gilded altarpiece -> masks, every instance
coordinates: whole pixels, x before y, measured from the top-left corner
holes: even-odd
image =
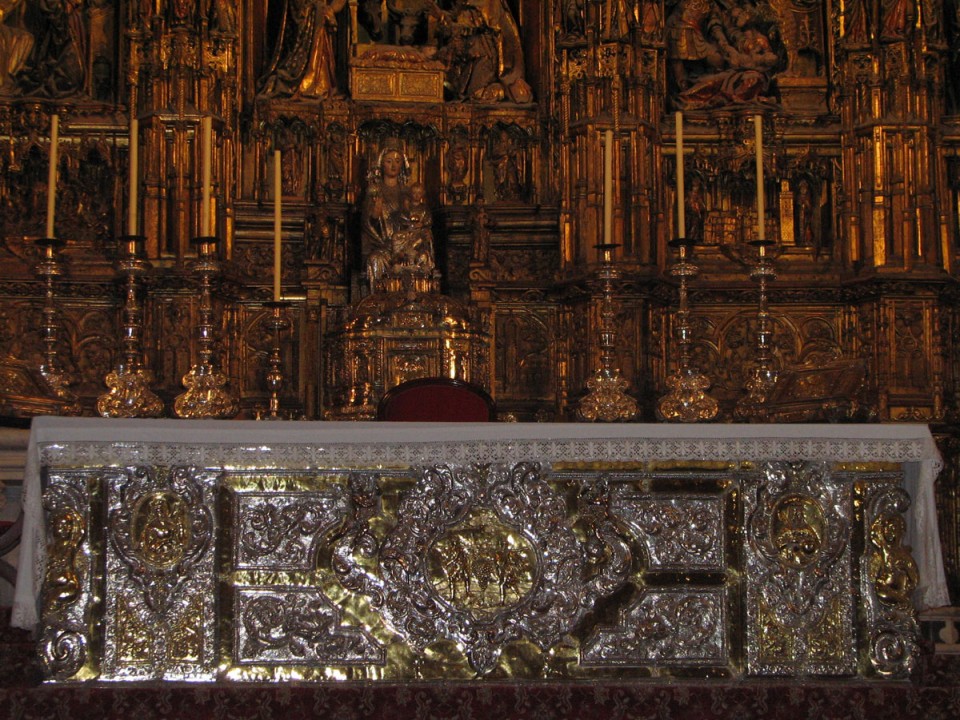
[[[504,420],[571,420],[600,361],[601,243],[613,244],[616,361],[643,419],[651,419],[677,363],[675,249],[678,227],[676,112],[682,112],[684,228],[699,275],[690,282],[692,360],[711,380],[721,422],[733,419],[756,361],[758,286],[754,279],[758,238],[755,116],[761,116],[764,228],[775,273],[769,288],[773,366],[783,379],[751,419],[930,421],[947,436],[958,407],[955,289],[960,219],[960,104],[956,70],[957,2],[875,3],[795,0],[581,3],[508,0],[416,6],[331,1],[294,12],[298,4],[268,1],[147,3],[91,0],[81,3],[10,3],[0,26],[0,333],[8,371],[2,407],[28,414],[39,407],[22,372],[44,362],[45,291],[36,239],[43,236],[52,116],[60,118],[54,224],[64,271],[55,284],[56,350],[84,412],[93,415],[106,376],[122,356],[124,282],[117,269],[125,235],[142,235],[149,268],[141,278],[143,359],[156,392],[169,406],[197,356],[196,238],[209,218],[221,269],[213,280],[214,351],[246,418],[267,402],[266,378],[274,342],[265,315],[273,283],[273,203],[280,199],[280,295],[290,303],[279,347],[284,381],[278,396],[288,416],[370,417],[381,394],[401,378],[451,373],[491,390]],[[412,288],[423,308],[453,308],[465,325],[378,355],[376,331],[342,340],[359,308],[397,308]],[[390,242],[414,244],[370,264],[370,212],[383,152],[394,149],[406,158],[396,208],[376,219],[397,225]],[[203,118],[211,118],[210,204],[205,211]],[[960,530],[955,511],[944,511],[944,541],[955,559]],[[130,187],[131,121],[135,119],[138,171]],[[613,145],[608,177],[602,160],[608,131]],[[944,483],[944,508],[957,489]],[[279,193],[273,173],[279,150]]]

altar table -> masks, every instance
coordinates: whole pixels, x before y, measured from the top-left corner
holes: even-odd
[[[25,518],[13,617],[15,627],[40,627],[40,653],[51,680],[436,680],[472,678],[589,679],[674,674],[732,678],[776,675],[901,677],[910,671],[916,655],[916,609],[948,604],[932,487],[942,462],[928,429],[921,425],[673,425],[336,423],[36,418],[32,425],[24,489]]]

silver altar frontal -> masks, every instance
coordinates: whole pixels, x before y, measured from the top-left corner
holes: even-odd
[[[932,490],[940,459],[929,431],[923,425],[662,425],[335,423],[37,418],[33,423],[25,484],[25,527],[12,623],[38,629],[39,649],[49,681],[444,680],[700,677],[827,676],[901,677],[909,673],[917,656],[916,609],[948,604]]]

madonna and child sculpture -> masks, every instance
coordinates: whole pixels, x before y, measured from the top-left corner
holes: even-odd
[[[376,165],[368,178],[368,188],[361,212],[361,243],[367,277],[372,293],[386,289],[386,279],[406,276],[431,278],[435,269],[431,213],[426,204],[423,185],[416,182],[408,184],[409,164],[404,152],[394,147],[388,147],[380,152]]]

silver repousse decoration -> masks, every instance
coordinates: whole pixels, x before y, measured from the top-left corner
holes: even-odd
[[[319,590],[312,588],[272,587],[268,589],[248,588],[238,591],[235,606],[235,628],[234,661],[240,664],[252,664],[349,665],[364,664],[382,665],[385,661],[385,649],[362,629],[341,625],[341,610]]]
[[[46,674],[56,679],[67,679],[76,675],[83,667],[88,657],[92,571],[89,516],[90,500],[86,474],[77,472],[52,473],[43,499],[48,518],[47,563],[41,595],[44,618],[44,626],[40,642],[40,655]]]
[[[617,533],[606,511],[610,497],[601,482],[582,493],[581,514],[588,527],[588,541],[581,541],[568,523],[566,502],[543,480],[538,463],[511,465],[432,466],[422,470],[418,484],[405,495],[397,511],[397,522],[378,548],[367,524],[378,501],[374,481],[353,477],[354,515],[347,533],[335,547],[334,568],[344,587],[371,596],[376,610],[393,631],[419,650],[443,638],[459,643],[476,672],[491,672],[506,644],[525,638],[544,650],[555,645],[580,622],[598,598],[610,594],[625,582],[631,559],[629,549]],[[456,595],[442,567],[432,567],[431,561],[452,547],[492,547],[499,548],[482,573],[477,562]],[[498,604],[488,589],[513,573],[526,592],[503,593]],[[355,554],[378,557],[377,573],[366,571]],[[529,576],[516,572],[530,562]],[[478,532],[495,538],[491,542],[478,536]]]
[[[746,531],[745,555],[747,630],[747,667],[750,674],[853,674],[856,670],[856,640],[853,623],[854,611],[851,587],[851,501],[849,484],[833,479],[825,463],[769,463],[760,465],[758,476],[744,480],[743,496]]]
[[[188,467],[137,467],[123,469],[107,481],[108,527],[110,546],[107,557],[106,613],[110,620],[105,629],[105,648],[102,675],[103,679],[148,679],[189,680],[212,679],[216,666],[215,632],[216,586],[214,539],[216,528],[214,509],[219,472]]]
[[[721,665],[728,662],[729,654],[726,625],[726,588],[710,587],[642,591],[618,616],[615,624],[601,626],[586,639],[581,648],[581,664],[591,666],[660,664],[665,665]]]
[[[289,493],[252,492],[235,494],[234,514],[237,524],[234,542],[234,561],[236,569],[309,570],[315,565],[317,552],[328,531],[343,520],[346,510],[346,496],[340,487],[331,490]]]
[[[632,530],[645,547],[648,568],[652,570],[723,571],[725,562],[724,543],[724,501],[721,496],[674,494],[665,496],[625,491],[615,495],[611,505],[617,519]]]
[[[870,662],[877,673],[882,676],[905,677],[912,671],[919,649],[918,644],[919,630],[911,598],[918,582],[918,570],[909,548],[902,546],[906,528],[902,513],[909,509],[910,497],[896,482],[871,485],[864,520],[864,532],[866,539],[865,559],[861,564],[861,592],[864,599]]]

